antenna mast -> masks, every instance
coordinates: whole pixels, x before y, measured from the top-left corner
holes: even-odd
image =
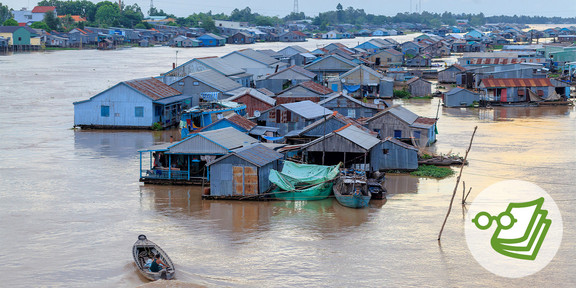
[[[298,0],[294,0],[294,7],[293,11],[294,10],[293,12],[296,14],[299,13]]]
[[[150,6],[149,15],[150,13],[154,7],[153,0],[150,0]]]

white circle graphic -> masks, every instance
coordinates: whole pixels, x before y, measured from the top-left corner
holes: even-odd
[[[474,199],[468,211],[465,223],[465,233],[468,246],[476,261],[490,272],[503,277],[518,278],[533,274],[544,268],[554,257],[562,241],[563,227],[561,214],[555,202],[546,191],[533,183],[517,180],[497,182],[484,190]]]

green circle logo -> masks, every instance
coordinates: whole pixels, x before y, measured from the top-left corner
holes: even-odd
[[[562,241],[563,227],[561,214],[554,201],[545,190],[530,182],[515,180],[499,182],[490,186],[481,192],[474,200],[468,211],[465,226],[465,231],[467,243],[472,254],[479,263],[486,269],[497,275],[510,278],[517,278],[526,276],[536,273],[546,266],[554,257]]]

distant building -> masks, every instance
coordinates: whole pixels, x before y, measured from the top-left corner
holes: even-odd
[[[479,103],[480,99],[480,94],[469,90],[457,87],[448,92],[444,94],[443,99],[443,103],[445,107],[468,107]]]

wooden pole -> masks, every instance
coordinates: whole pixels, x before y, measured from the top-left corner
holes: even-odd
[[[442,233],[446,223],[451,210],[455,195],[460,181],[464,166],[465,165],[468,154],[471,148],[474,137],[477,130],[477,126],[476,126],[471,137],[470,142],[465,154],[464,160],[460,168],[460,170],[459,174],[457,178],[456,184],[454,188],[449,207],[445,218],[437,239],[440,243],[441,239]]]

